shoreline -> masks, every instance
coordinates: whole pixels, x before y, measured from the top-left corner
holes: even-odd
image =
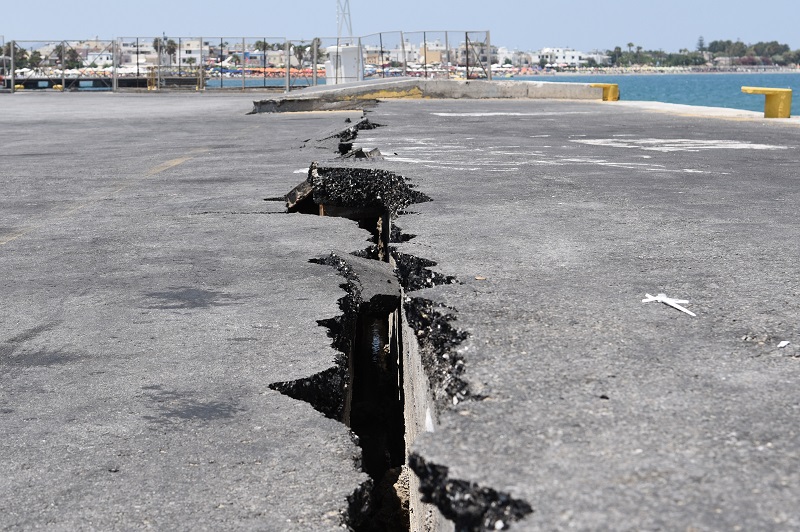
[[[694,70],[678,68],[672,69],[662,68],[656,69],[618,68],[610,69],[589,69],[574,71],[532,71],[524,73],[522,71],[515,73],[513,77],[521,76],[530,77],[553,77],[562,76],[566,77],[583,76],[629,76],[646,75],[650,76],[665,75],[680,75],[703,74],[717,75],[740,74],[800,74],[800,68],[762,69],[718,70],[707,69],[703,70]],[[503,79],[502,73],[493,73],[493,78]]]

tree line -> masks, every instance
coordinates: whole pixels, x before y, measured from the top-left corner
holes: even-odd
[[[14,63],[16,69],[29,68],[35,68],[46,62],[53,64],[59,65],[63,64],[65,68],[70,69],[79,68],[83,63],[82,57],[78,51],[73,48],[60,44],[54,47],[51,53],[45,56],[38,51],[29,51],[14,44]],[[12,54],[11,43],[9,42],[3,47],[1,55],[5,58],[10,58]],[[9,62],[6,66],[10,66],[10,60],[4,60],[4,63]]]
[[[661,50],[646,50],[630,41],[624,49],[620,45],[608,51],[609,63],[614,66],[622,66],[641,65],[671,67],[680,66],[700,66],[722,58],[731,65],[754,66],[758,65],[769,66],[773,65],[784,66],[800,64],[800,49],[792,51],[788,45],[774,41],[746,44],[739,40],[714,40],[707,44],[701,35],[694,50],[682,49],[676,52],[665,52]]]

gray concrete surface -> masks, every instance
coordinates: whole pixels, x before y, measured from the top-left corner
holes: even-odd
[[[416,237],[400,249],[438,262],[437,271],[455,276],[464,284],[439,286],[422,293],[456,310],[455,326],[471,335],[460,348],[472,390],[485,399],[461,403],[442,415],[437,433],[423,435],[413,449],[427,460],[448,467],[450,476],[505,492],[529,502],[535,511],[512,528],[518,530],[793,530],[800,527],[797,417],[800,406],[800,306],[798,150],[800,132],[795,121],[769,122],[752,113],[732,119],[727,112],[688,116],[687,109],[661,106],[656,113],[634,104],[559,102],[383,102],[369,118],[388,125],[359,141],[391,155],[386,165],[414,179],[433,202],[418,205],[397,224]],[[663,305],[641,302],[647,292],[687,299],[696,319]]]
[[[724,118],[599,101],[383,101],[368,117],[386,127],[361,133],[355,145],[382,150],[387,160],[354,163],[394,170],[412,179],[434,201],[412,206],[396,223],[413,238],[398,249],[439,263],[434,269],[461,281],[413,293],[452,308],[454,326],[470,335],[458,348],[473,397],[440,411],[434,432],[423,432],[411,449],[428,462],[448,467],[450,477],[512,495],[534,509],[511,530],[793,530],[800,527],[797,418],[800,407],[799,253],[797,164],[800,135],[796,122],[759,120],[755,114]],[[358,451],[343,426],[268,388],[269,383],[304,377],[328,368],[335,355],[320,320],[337,315],[341,279],[334,270],[307,261],[335,250],[362,250],[368,234],[347,220],[284,213],[282,204],[261,199],[282,195],[298,184],[312,159],[334,165],[333,154],[303,143],[361,113],[320,113],[245,116],[253,96],[17,94],[3,96],[0,124],[4,132],[0,208],[0,380],[0,496],[0,527],[7,529],[208,529],[337,530],[347,497],[366,479],[353,465]],[[697,318],[642,299],[648,291],[689,300]]]
[[[325,331],[315,321],[337,315],[340,278],[333,269],[307,262],[337,246],[345,249],[368,235],[348,222],[279,214],[285,207],[262,199],[284,193],[302,179],[292,172],[309,162],[299,151],[303,137],[360,115],[310,115],[247,119],[252,96],[173,95],[18,94],[3,98],[0,125],[3,131],[0,260],[2,304],[0,326],[0,434],[0,529],[47,529],[303,530],[338,529],[347,497],[366,477],[352,466],[359,451],[343,426],[268,388],[270,382],[297,378],[329,367],[335,354]]]

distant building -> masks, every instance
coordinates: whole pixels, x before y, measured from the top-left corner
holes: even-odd
[[[149,39],[127,39],[120,42],[119,50],[120,58],[119,62],[121,66],[152,65],[158,64],[158,55],[156,51],[153,47],[153,42]]]
[[[412,45],[407,39],[401,47],[400,43],[388,51],[390,61],[396,63],[402,63],[406,61],[410,63],[418,63],[420,59],[419,49],[416,45]]]
[[[182,65],[198,65],[204,62],[212,55],[209,41],[202,41],[198,39],[179,40],[177,51],[177,61]]]
[[[114,61],[114,57],[112,51],[104,51],[100,52],[88,52],[85,59],[83,61],[85,66],[89,67],[93,66],[101,68],[112,66]]]
[[[544,48],[539,51],[540,62],[542,59],[548,64],[560,66],[578,67],[586,62],[583,52],[568,48]]]
[[[601,66],[610,65],[611,59],[605,52],[598,50],[594,50],[585,54],[584,58],[588,61],[589,59],[593,59],[597,65]]]
[[[515,52],[510,50],[506,47],[501,46],[497,48],[497,54],[496,56],[497,62],[501,65],[505,64],[507,61],[514,65],[514,56]]]
[[[426,64],[441,64],[447,61],[447,57],[448,53],[446,47],[438,39],[432,42],[428,41],[420,44],[420,60]]]
[[[469,51],[467,48],[467,44],[463,42],[460,44],[457,53],[457,61],[459,66],[465,66],[468,62],[473,65],[476,61],[482,64],[497,63],[497,56],[498,48],[494,46],[489,47],[485,42],[469,41]]]
[[[391,57],[390,50],[383,49],[379,46],[373,45],[363,45],[364,60],[365,64],[381,66],[391,61]]]

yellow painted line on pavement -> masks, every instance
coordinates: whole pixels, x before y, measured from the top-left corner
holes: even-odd
[[[35,226],[28,229],[8,236],[1,240],[0,241],[0,246],[4,245],[15,240],[24,236],[34,230],[40,226]]]
[[[191,159],[191,157],[183,157],[167,161],[150,169],[146,174],[149,177],[165,171],[169,169],[177,166]]]
[[[135,179],[122,185],[101,197],[92,199],[81,204],[76,205],[56,215],[58,217],[71,215],[81,210],[91,204],[114,195],[136,184],[139,180]],[[170,160],[160,164],[152,168],[145,173],[145,177],[149,177],[153,176],[180,165],[188,161],[192,158],[187,156]],[[47,221],[36,225],[32,226],[27,229],[10,235],[6,237],[0,237],[0,246],[4,245],[18,239],[47,224]],[[210,151],[210,148],[201,148],[190,149],[190,153],[196,154]]]

